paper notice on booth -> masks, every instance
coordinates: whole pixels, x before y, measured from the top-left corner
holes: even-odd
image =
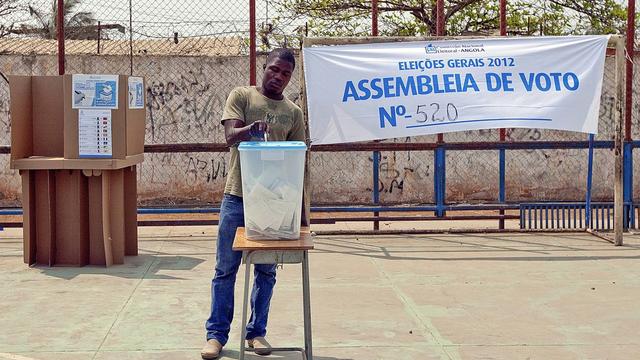
[[[118,75],[94,75],[74,74],[72,77],[72,108],[76,109],[89,108],[118,109]]]
[[[144,109],[144,96],[143,77],[128,77],[128,105],[129,109]]]
[[[111,123],[112,123],[111,110],[105,109],[80,109],[78,125],[79,133],[79,157],[84,158],[112,158],[112,130]]]

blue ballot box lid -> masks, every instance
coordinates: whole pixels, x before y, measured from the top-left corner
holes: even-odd
[[[253,151],[276,150],[306,150],[307,147],[305,143],[300,141],[273,141],[269,142],[251,141],[241,142],[238,147],[238,150],[243,151]]]

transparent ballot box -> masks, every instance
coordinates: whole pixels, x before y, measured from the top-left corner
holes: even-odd
[[[304,170],[306,147],[305,142],[291,141],[276,141],[272,142],[241,142],[238,148],[240,154],[242,187],[246,235],[248,239],[257,240],[298,239],[300,232]]]

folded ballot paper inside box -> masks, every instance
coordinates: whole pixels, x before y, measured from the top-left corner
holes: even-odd
[[[257,240],[299,239],[300,230],[304,169],[306,146],[304,142],[281,141],[279,142],[241,142],[238,148],[240,155],[246,235],[248,239]]]

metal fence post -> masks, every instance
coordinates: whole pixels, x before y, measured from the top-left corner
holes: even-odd
[[[635,0],[628,0],[627,25],[626,52],[629,57],[626,62],[625,94],[625,114],[624,118],[625,124],[625,141],[631,141],[632,137],[631,131],[632,121],[633,88],[634,70],[633,72],[634,61],[633,63],[635,32]]]
[[[434,193],[436,206],[436,210],[435,215],[439,217],[445,216],[445,187],[446,183],[445,176],[445,168],[446,164],[445,149],[441,144],[435,149],[434,166]]]
[[[372,0],[372,36],[378,36],[378,1],[376,0]]]
[[[373,151],[373,182],[372,186],[373,194],[373,203],[378,206],[380,202],[379,195],[379,171],[380,155],[381,155],[379,151]],[[378,0],[372,0],[372,36],[378,36]],[[379,230],[379,221],[375,220],[373,224],[373,230]],[[374,217],[378,217],[380,212],[374,212]]]
[[[256,5],[255,0],[249,0],[250,12],[249,28],[250,35],[250,70],[250,85],[256,85],[256,65],[257,61],[256,56]]]
[[[627,215],[624,220],[625,229],[635,228],[635,214],[633,206],[633,165],[632,124],[633,96],[634,63],[635,19],[635,0],[628,0],[627,23],[626,52],[629,57],[626,62],[625,95],[625,141],[623,157],[624,161],[623,168],[623,197]]]
[[[590,230],[591,226],[591,218],[592,214],[591,207],[591,194],[592,186],[593,164],[594,140],[594,134],[589,134],[588,164],[587,175],[586,203],[585,206],[585,227]]]
[[[633,146],[631,142],[626,142],[624,146],[623,160],[624,158],[623,171],[624,176],[623,181],[623,195],[625,211],[624,227],[626,230],[635,226],[635,214],[633,208]]]
[[[506,149],[499,149],[499,191],[498,202],[503,205],[506,201],[506,187],[505,183],[506,173]],[[505,229],[505,222],[503,217],[499,221],[499,229]],[[504,215],[505,211],[503,210],[499,210],[500,215]]]
[[[445,17],[444,0],[437,0],[436,3],[436,32],[437,36],[444,36],[445,34]]]
[[[372,173],[373,171],[372,191],[373,201],[374,205],[378,206],[380,202],[379,195],[379,173],[380,155],[380,151],[374,151],[372,157],[373,155],[373,166]],[[379,230],[379,221],[375,220],[373,226],[373,230]],[[379,216],[379,212],[375,211],[374,214],[375,217]]]
[[[624,209],[623,184],[623,159],[624,121],[624,113],[623,96],[624,98],[623,82],[625,71],[625,64],[626,62],[624,42],[621,36],[617,36],[616,41],[616,71],[615,114],[614,119],[615,123],[614,144],[615,167],[614,192],[614,243],[617,247],[623,245],[623,235],[624,219],[623,215]]]
[[[506,149],[499,149],[499,192],[498,201],[500,204],[504,204],[506,200],[505,177],[505,173]],[[506,6],[507,0],[500,0],[499,7],[500,29],[500,36],[506,36],[507,27],[506,20]],[[500,142],[504,142],[506,139],[506,131],[503,127],[499,130]],[[499,221],[499,229],[505,229],[505,222],[503,217]],[[500,210],[499,212],[500,216],[505,214],[505,210]]]
[[[57,0],[57,14],[56,19],[58,50],[58,65],[59,75],[65,74],[65,37],[64,14],[64,0]]]

